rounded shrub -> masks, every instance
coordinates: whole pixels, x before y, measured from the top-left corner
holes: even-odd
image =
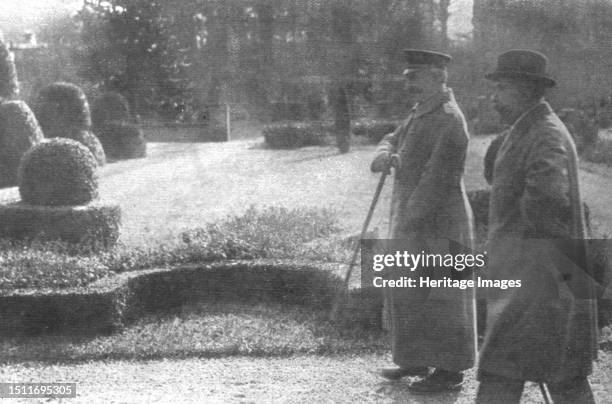
[[[111,121],[105,123],[97,129],[98,136],[108,157],[115,159],[121,159],[140,158],[146,156],[146,141],[139,127],[131,123],[118,121]]]
[[[57,138],[46,140],[31,148],[23,157],[19,169],[19,190],[22,201],[28,204],[49,206],[72,205],[81,205],[89,203],[98,196],[98,182],[97,171],[98,165],[92,153],[82,144],[74,140]]]
[[[128,103],[125,97],[119,93],[115,92],[106,92],[95,100],[91,109],[91,116],[93,127],[98,128],[107,123],[112,121],[125,122],[131,122],[132,120]]]
[[[0,205],[0,238],[7,238],[21,240],[59,240],[91,247],[95,249],[111,247],[116,244],[120,233],[121,211],[118,205],[97,200],[82,206],[42,206],[32,205],[21,202],[5,205]]]
[[[18,95],[19,89],[16,69],[13,57],[5,42],[0,37],[0,99],[10,99],[15,97]]]
[[[17,176],[20,159],[29,148],[43,140],[43,134],[33,113],[25,102],[21,101],[7,101],[0,104],[0,187],[15,186],[18,182]]]
[[[65,134],[67,135],[63,137],[73,140],[77,141],[86,146],[95,158],[99,166],[105,165],[106,161],[106,153],[104,148],[100,140],[94,133],[89,130],[79,129],[75,129]]]
[[[87,99],[84,93],[79,86],[71,83],[61,82],[56,82],[42,88],[39,92],[35,106],[35,113],[41,127],[46,137],[66,137],[66,133],[76,129],[83,129],[88,130],[91,126],[91,118],[90,111]]]

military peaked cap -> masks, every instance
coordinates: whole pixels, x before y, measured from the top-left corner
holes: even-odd
[[[433,51],[412,49],[405,49],[404,54],[407,64],[404,74],[406,74],[412,71],[421,69],[434,67],[437,68],[445,68],[450,62],[452,60],[451,56],[443,53]]]

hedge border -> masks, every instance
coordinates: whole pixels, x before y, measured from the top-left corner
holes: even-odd
[[[95,246],[111,247],[115,245],[119,237],[121,220],[121,209],[119,205],[111,201],[96,199],[91,202],[83,205],[69,206],[47,206],[27,204],[21,201],[4,204],[0,204],[0,237],[20,240],[41,237],[53,240],[61,240],[71,243],[77,243]]]
[[[315,309],[329,310],[339,289],[344,287],[341,276],[346,267],[339,263],[301,262],[282,260],[237,260],[187,265],[172,268],[152,269],[128,272],[97,281],[86,287],[57,290],[41,290],[23,289],[0,293],[0,337],[8,337],[51,334],[92,336],[117,332],[145,315],[175,308],[187,303],[211,299],[215,301],[250,302],[273,301],[288,304],[309,305]],[[382,290],[370,287],[362,288],[353,283],[341,306],[340,321],[378,328],[382,328]],[[612,306],[612,287],[608,287],[602,299],[607,308]],[[228,283],[242,285],[243,288],[227,288]]]
[[[343,285],[341,276],[345,266],[341,264],[279,260],[237,260],[183,266],[171,268],[131,271],[97,281],[87,287],[73,288],[62,290],[16,290],[0,295],[0,336],[16,336],[53,334],[68,335],[94,335],[115,333],[147,314],[164,311],[187,303],[212,299],[216,302],[223,301],[273,301],[289,304],[307,305],[316,309],[328,310],[332,306],[336,293]],[[381,326],[382,293],[363,293],[361,288],[353,287],[348,296],[348,302],[342,306],[345,311],[343,317],[366,325]]]

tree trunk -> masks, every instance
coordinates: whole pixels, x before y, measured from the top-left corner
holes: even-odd
[[[335,115],[335,121],[334,128],[336,136],[336,142],[340,153],[347,153],[350,149],[350,123],[349,102],[346,89],[344,85],[338,84],[334,91],[333,98],[333,104]]]
[[[229,59],[229,36],[230,12],[229,5],[220,2],[218,9],[213,8],[209,14],[210,22],[210,46],[207,53],[210,61],[210,74],[209,87],[207,93],[206,107],[208,123],[214,127],[221,127],[225,124],[222,119],[222,107],[221,105],[223,93],[228,76],[227,70]]]
[[[352,63],[356,52],[350,4],[344,1],[340,0],[332,6],[331,15],[331,28],[334,44],[336,59],[336,65],[333,73],[334,77],[334,82],[332,85],[332,96],[335,119],[334,129],[336,133],[337,147],[341,153],[347,153],[350,149],[350,116],[349,109],[350,95],[347,86],[350,86],[350,80],[356,78],[355,67]]]
[[[259,91],[261,99],[262,112],[266,121],[271,117],[270,92],[272,84],[273,60],[274,13],[274,10],[270,0],[261,0],[256,7],[259,25],[259,39],[261,46],[259,73]]]

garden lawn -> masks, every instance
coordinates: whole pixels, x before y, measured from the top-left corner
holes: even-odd
[[[368,170],[375,149],[374,145],[355,145],[349,154],[340,155],[334,147],[310,147],[294,150],[267,150],[259,139],[219,143],[149,143],[147,158],[123,161],[107,165],[101,169],[100,193],[103,198],[117,201],[122,207],[123,224],[120,241],[129,246],[146,246],[174,239],[181,231],[195,228],[232,214],[240,215],[251,205],[264,206],[301,207],[331,207],[339,212],[341,226],[349,233],[359,233],[379,177]],[[595,235],[612,234],[612,216],[608,208],[612,205],[612,169],[598,165],[584,163],[581,177],[584,200],[591,206]],[[466,168],[465,182],[468,190],[486,187],[482,172],[482,160],[491,137],[477,136],[471,139]],[[373,218],[370,229],[378,227],[381,235],[385,235],[387,229],[392,178],[388,178]],[[0,190],[0,201],[14,199],[19,196],[16,188]]]
[[[161,243],[173,239],[182,231],[202,226],[206,223],[216,221],[230,214],[240,215],[252,205],[293,208],[300,207],[330,207],[339,212],[340,224],[347,232],[358,233],[369,207],[379,176],[368,171],[375,147],[370,145],[357,145],[347,154],[341,155],[332,147],[311,147],[295,150],[273,150],[264,148],[260,141],[245,140],[226,143],[149,143],[147,158],[116,162],[101,168],[100,194],[104,199],[115,200],[122,208],[122,227],[120,241],[129,246],[141,246]],[[370,228],[378,227],[381,234],[385,234],[388,220],[392,178],[388,178]],[[471,153],[467,182],[469,188],[483,187],[480,150]],[[18,198],[17,188],[0,190],[0,202]]]

